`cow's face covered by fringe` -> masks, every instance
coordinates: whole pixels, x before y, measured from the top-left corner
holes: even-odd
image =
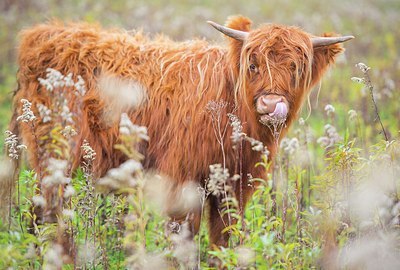
[[[319,80],[320,76],[335,55],[343,50],[339,43],[349,40],[353,36],[341,37],[314,37],[298,28],[294,27],[271,24],[264,25],[257,29],[250,31],[250,20],[243,17],[234,17],[227,23],[228,27],[221,26],[212,22],[208,22],[224,34],[232,38],[230,55],[234,65],[236,65],[236,93],[247,105],[251,105],[258,116],[258,121],[265,125],[278,122],[291,121],[297,113],[304,97],[315,83]]]
[[[295,105],[296,98],[301,97],[301,89],[305,89],[309,86],[311,78],[312,54],[312,46],[310,40],[307,35],[294,28],[286,28],[275,26],[266,26],[251,33],[243,45],[240,61],[240,79],[244,79],[241,89],[247,98],[247,102],[254,105],[255,110],[259,117],[260,122],[266,124],[274,120],[283,120],[289,117]]]

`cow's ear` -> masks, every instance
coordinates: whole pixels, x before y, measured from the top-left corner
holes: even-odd
[[[239,30],[245,32],[250,32],[252,22],[249,18],[239,15],[235,16],[228,17],[228,18],[225,24],[225,26],[232,29]],[[240,57],[241,51],[243,44],[243,40],[227,37],[229,40],[229,53],[232,63],[238,63],[240,62]],[[236,65],[239,66],[238,64]]]
[[[326,71],[329,66],[334,63],[337,56],[344,51],[344,49],[341,43],[337,43],[331,45],[314,47],[314,51],[312,67],[312,77],[311,86],[315,85],[321,78]],[[326,33],[322,36],[326,37],[335,36],[330,33]]]
[[[249,32],[251,27],[252,21],[248,18],[244,16],[238,15],[234,16],[232,16],[228,17],[227,22],[226,20],[225,26],[229,28],[246,32]]]

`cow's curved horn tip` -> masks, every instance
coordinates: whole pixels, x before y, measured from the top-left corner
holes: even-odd
[[[342,38],[346,41],[353,39],[355,39],[355,36],[351,35],[347,36],[345,36]]]

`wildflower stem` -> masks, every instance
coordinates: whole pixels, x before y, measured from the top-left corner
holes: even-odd
[[[23,223],[21,210],[20,195],[21,197],[20,189],[20,185],[19,176],[17,179],[17,205],[19,220],[21,231],[23,234],[24,232],[24,230],[22,225]],[[19,174],[20,173],[16,174],[18,176]],[[11,200],[11,197],[10,198]]]
[[[380,117],[379,112],[374,95],[374,88],[371,82],[371,80],[368,72],[369,70],[368,68],[367,70],[363,70],[364,78],[364,83],[367,87],[369,90],[369,91],[375,112],[376,116],[376,118],[379,122],[385,139],[387,141],[389,141],[388,136],[386,132]]]
[[[223,167],[225,171],[226,165],[226,159],[224,145],[224,139],[228,126],[228,122],[225,123],[223,130],[221,125],[222,121],[222,113],[226,108],[227,104],[223,101],[215,102],[217,101],[211,101],[206,105],[206,110],[210,115],[214,133],[216,137],[217,141],[221,148],[223,163]],[[228,216],[228,221],[229,227],[232,225],[230,209],[229,203],[226,204]],[[224,190],[224,196],[226,200],[228,198],[227,187],[225,181],[223,184]],[[230,228],[229,232],[230,236],[232,232]]]
[[[13,184],[12,184],[10,185],[9,186],[9,201],[8,208],[9,206],[8,215],[8,228],[9,232],[11,230],[12,216],[12,200],[13,188]],[[20,173],[16,173],[16,176],[20,175],[18,174]]]

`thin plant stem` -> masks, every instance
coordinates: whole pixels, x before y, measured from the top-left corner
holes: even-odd
[[[228,121],[222,130],[221,124],[222,120],[221,118],[222,110],[225,109],[227,104],[223,101],[217,103],[218,105],[214,107],[216,108],[211,108],[211,106],[207,109],[211,115],[211,120],[213,128],[214,133],[216,137],[217,141],[220,146],[222,152],[223,164],[223,168],[225,171],[226,167],[226,158],[224,146],[224,139],[227,129],[228,125]],[[229,203],[226,203],[227,210],[228,216],[228,225],[231,226],[232,222],[231,220],[230,209]],[[226,184],[225,182],[223,183],[224,189],[224,197],[228,199]],[[230,235],[232,232],[230,228],[229,233]],[[222,215],[221,218],[223,219]]]
[[[382,130],[382,134],[383,134],[386,141],[389,141],[389,139],[382,122],[380,117],[379,112],[375,98],[374,93],[374,88],[371,81],[369,74],[369,72],[370,68],[364,64],[362,63],[357,64],[357,66],[362,70],[363,74],[364,77],[363,82],[368,89],[369,91],[376,117],[375,120],[378,120]]]

